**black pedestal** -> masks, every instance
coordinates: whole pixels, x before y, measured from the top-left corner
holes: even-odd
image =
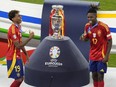
[[[30,58],[30,62],[25,66],[25,81],[27,84],[39,87],[79,87],[85,85],[87,85],[89,82],[89,76],[88,63],[84,57],[81,53],[76,46],[69,37],[65,37],[61,40],[57,40],[53,39],[50,37],[46,37],[40,44]]]

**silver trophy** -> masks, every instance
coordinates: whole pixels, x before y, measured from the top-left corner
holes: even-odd
[[[52,38],[53,37],[55,39],[62,39],[61,31],[62,29],[61,30],[62,26],[62,20],[63,20],[61,15],[59,13],[60,9],[61,11],[63,7],[62,5],[53,5],[52,8],[53,11],[55,8],[55,12],[51,19],[52,26],[53,32]]]

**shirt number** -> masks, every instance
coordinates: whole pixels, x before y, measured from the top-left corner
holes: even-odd
[[[20,70],[21,70],[19,65],[17,66],[15,66],[15,70],[16,72],[20,72]]]

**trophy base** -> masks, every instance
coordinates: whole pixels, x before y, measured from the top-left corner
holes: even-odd
[[[54,34],[51,36],[53,39],[63,39],[63,36],[56,34],[58,35]]]
[[[55,39],[50,36],[48,36],[42,41],[32,55],[31,55],[29,63],[25,65],[25,81],[27,84],[39,87],[80,87],[88,84],[89,82],[89,74],[88,63],[76,46],[70,38],[65,36],[61,39]]]

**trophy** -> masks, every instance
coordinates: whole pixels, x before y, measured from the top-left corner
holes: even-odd
[[[52,36],[52,38],[57,39],[62,39],[62,38],[64,35],[64,15],[63,6],[61,5],[52,5],[52,8],[50,18],[50,28],[51,26],[52,34],[49,36]]]
[[[52,18],[52,25],[53,33],[52,37],[56,39],[61,39],[62,37],[60,31],[61,33],[61,24],[62,20],[61,16],[57,15],[54,15]]]

